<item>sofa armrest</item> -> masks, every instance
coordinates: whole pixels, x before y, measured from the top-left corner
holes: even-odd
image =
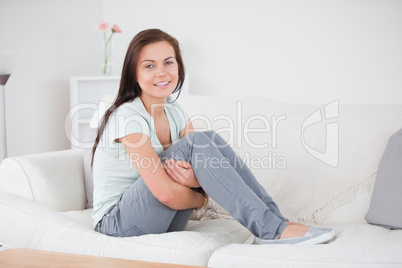
[[[51,208],[58,211],[81,210],[85,208],[86,201],[85,192],[83,157],[83,150],[77,149],[20,156],[4,159],[1,164],[0,169],[0,191],[16,194]]]

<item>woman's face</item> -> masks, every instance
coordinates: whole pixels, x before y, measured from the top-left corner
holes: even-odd
[[[143,47],[140,52],[137,68],[137,80],[142,90],[141,97],[154,98],[162,98],[166,99],[174,90],[178,82],[178,65],[175,56],[174,48],[166,41],[162,41],[156,43],[150,44]]]

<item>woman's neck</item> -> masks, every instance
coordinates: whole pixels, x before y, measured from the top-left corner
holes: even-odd
[[[157,118],[163,115],[166,102],[167,99],[165,98],[154,98],[150,96],[143,94],[142,94],[139,96],[145,108],[152,118]]]

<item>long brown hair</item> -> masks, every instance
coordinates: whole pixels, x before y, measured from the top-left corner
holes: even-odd
[[[133,38],[127,50],[123,66],[118,94],[114,102],[111,106],[105,113],[102,119],[92,150],[91,168],[92,168],[95,152],[105,129],[107,123],[111,115],[118,107],[127,102],[132,101],[141,94],[141,89],[137,81],[137,76],[136,72],[139,56],[142,48],[147,45],[163,41],[167,41],[173,48],[175,52],[175,58],[178,64],[178,82],[176,88],[172,93],[179,92],[179,94],[185,78],[185,72],[178,41],[173,37],[159,29],[148,29],[140,32]]]

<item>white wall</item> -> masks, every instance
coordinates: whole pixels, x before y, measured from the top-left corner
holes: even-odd
[[[9,80],[6,87],[6,106],[7,124],[8,156],[67,149],[70,145],[64,133],[64,119],[69,109],[69,77],[73,75],[96,75],[100,69],[100,35],[95,29],[96,24],[101,20],[101,2],[96,0],[32,0],[0,0],[0,53],[25,51],[25,56]]]
[[[69,77],[73,75],[95,75],[100,73],[100,34],[93,28],[103,17],[120,26],[124,32],[114,37],[115,74],[119,74],[128,43],[139,30],[154,27],[161,28],[176,37],[181,43],[187,71],[190,76],[190,93],[216,95],[248,95],[268,97],[290,102],[313,103],[327,103],[336,99],[343,103],[402,103],[402,1],[394,0],[269,1],[248,0],[222,1],[157,0],[153,1],[113,0],[0,0],[0,52],[13,51],[25,51],[27,55],[7,85],[7,118],[9,156],[70,148],[64,133],[64,119],[69,107]]]
[[[104,15],[113,21],[119,22],[126,31],[120,51],[123,58],[125,46],[132,37],[132,33],[145,28],[160,27],[178,38],[182,45],[186,58],[186,66],[191,77],[190,86],[191,94],[234,95],[249,95],[270,97],[285,101],[309,103],[326,103],[338,98],[341,103],[402,103],[402,1],[373,0],[351,1],[310,1],[254,1],[150,1],[104,0]]]

